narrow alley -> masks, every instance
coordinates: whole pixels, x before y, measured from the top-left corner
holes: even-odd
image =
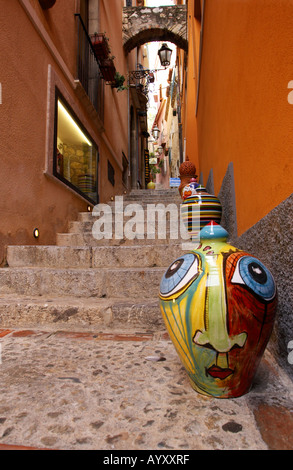
[[[293,94],[292,56],[293,4],[287,0],[107,0],[0,0],[1,69],[0,74],[0,196],[0,450],[96,450],[98,464],[145,464],[145,454],[186,457],[182,464],[196,466],[195,451],[293,450],[293,274],[293,176]],[[118,460],[121,455],[142,457],[135,462]]]
[[[198,394],[191,388],[188,378],[165,329],[158,305],[158,287],[161,276],[175,256],[181,253],[180,240],[149,240],[145,239],[95,240],[91,232],[96,217],[90,213],[81,213],[78,222],[71,226],[71,231],[57,238],[62,246],[40,247],[13,246],[8,249],[8,266],[0,271],[1,368],[0,449],[23,446],[36,449],[77,450],[174,450],[181,451],[204,450],[243,450],[292,449],[293,422],[292,417],[293,396],[292,383],[270,352],[266,352],[250,392],[239,398],[222,400]],[[165,202],[180,200],[178,189],[166,191],[133,191],[124,201],[124,206],[139,202],[144,206],[160,202],[163,193]],[[76,236],[83,237],[83,248],[76,244]],[[124,226],[129,222],[126,216]]]

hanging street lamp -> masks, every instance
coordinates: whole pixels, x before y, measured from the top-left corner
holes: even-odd
[[[158,53],[162,67],[167,67],[170,65],[171,61],[172,50],[168,47],[166,43],[163,43],[161,47],[158,52]]]
[[[159,136],[160,132],[159,128],[158,127],[156,123],[152,130],[152,134],[155,140],[157,140]]]
[[[151,69],[138,68],[137,70],[131,71],[129,73],[129,77],[134,79],[136,80],[140,80],[146,77],[149,83],[154,83],[155,79],[154,73],[156,72],[163,71],[170,65],[171,61],[172,49],[169,48],[166,43],[163,43],[161,47],[158,51],[158,53],[161,65],[161,66],[165,68],[158,69],[154,69],[150,70]]]

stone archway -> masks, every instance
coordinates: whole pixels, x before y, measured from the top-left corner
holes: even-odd
[[[158,7],[153,8],[145,7],[123,7],[123,43],[125,51],[128,53],[134,48],[148,42],[159,41],[168,41],[173,43],[183,50],[187,51],[188,47],[187,34],[187,9],[186,5],[176,5],[178,6]]]

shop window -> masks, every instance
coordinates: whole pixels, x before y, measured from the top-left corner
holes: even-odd
[[[65,101],[58,95],[56,100],[55,141],[54,175],[80,194],[92,203],[98,203],[97,169],[98,165],[98,152],[97,148]]]

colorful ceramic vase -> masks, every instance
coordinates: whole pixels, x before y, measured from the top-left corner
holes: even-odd
[[[189,197],[190,197],[196,194],[196,189],[199,185],[199,184],[195,182],[191,182],[185,186],[182,190],[181,196],[183,200],[183,201]]]
[[[275,316],[277,301],[276,286],[272,275],[262,262],[253,256],[227,243],[227,233],[222,227],[212,222],[200,230],[200,243],[191,251],[182,255],[172,263],[162,278],[160,289],[160,305],[162,314],[171,339],[189,376],[193,388],[199,393],[220,398],[239,397],[249,391],[256,371],[272,331]]]
[[[198,237],[200,229],[201,229],[211,221],[220,224],[222,215],[222,207],[220,201],[216,196],[209,194],[204,186],[198,185],[191,195],[187,196],[183,201],[181,208],[181,214],[182,220],[185,226],[192,238]],[[192,182],[187,186],[187,190],[191,186]],[[185,187],[182,192],[182,199],[184,194]]]

